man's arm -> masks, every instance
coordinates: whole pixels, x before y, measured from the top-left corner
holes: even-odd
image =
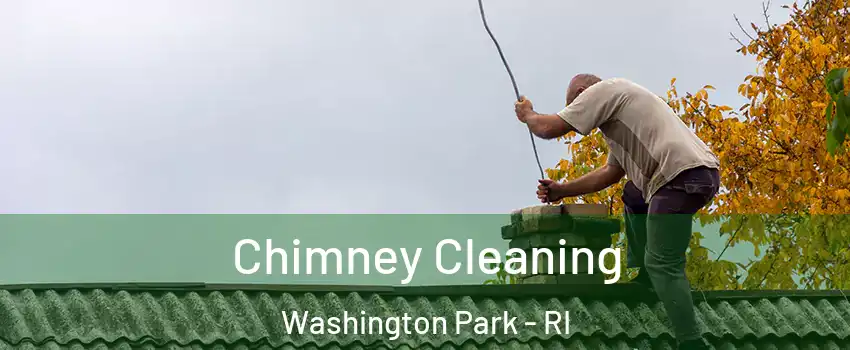
[[[534,111],[532,102],[522,95],[521,100],[515,103],[515,111],[518,119],[527,125],[532,133],[537,136],[544,139],[553,139],[565,135],[571,131],[575,130],[572,126],[557,114],[541,114]]]
[[[525,115],[525,122],[533,134],[543,139],[552,139],[563,136],[570,132],[575,130],[572,126],[565,121],[559,116],[555,114],[540,114],[533,111]]]
[[[556,192],[561,198],[579,196],[600,191],[620,181],[625,175],[625,171],[619,166],[611,164],[606,165],[574,180],[562,183],[561,182]]]

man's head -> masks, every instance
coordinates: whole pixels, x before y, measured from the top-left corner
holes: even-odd
[[[578,74],[571,80],[568,88],[567,93],[566,99],[567,105],[571,104],[582,92],[594,84],[602,80],[600,78],[592,74]]]

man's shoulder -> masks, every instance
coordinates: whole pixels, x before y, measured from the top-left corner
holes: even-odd
[[[602,80],[594,84],[588,88],[575,99],[578,104],[598,106],[601,107],[621,104],[636,95],[644,94],[647,90],[628,79],[619,77],[615,77]]]
[[[604,91],[609,93],[613,92],[626,91],[632,91],[630,90],[640,89],[639,85],[628,79],[619,77],[615,77],[602,80],[590,87],[587,91],[594,90],[600,92]]]
[[[627,89],[625,90],[634,89],[643,89],[643,87],[635,82],[629,79],[620,77],[615,77],[613,78],[609,78],[601,81],[600,83],[611,88],[618,89]]]
[[[599,82],[601,83],[612,84],[620,84],[627,83],[625,84],[633,83],[631,80],[623,77],[611,77],[609,78],[603,79]]]
[[[617,83],[632,83],[632,81],[626,78],[622,77],[610,77],[612,78],[603,79],[602,82]]]
[[[605,91],[607,95],[616,96],[627,99],[634,98],[643,98],[647,97],[652,98],[660,98],[660,96],[654,93],[646,87],[626,78],[617,77],[604,80],[599,83],[599,92]]]

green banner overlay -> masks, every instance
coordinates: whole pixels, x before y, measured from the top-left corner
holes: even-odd
[[[41,283],[178,282],[359,285],[400,286],[482,284],[495,278],[497,270],[508,270],[511,275],[530,272],[534,267],[531,262],[551,259],[552,264],[538,263],[538,269],[553,268],[556,274],[573,272],[575,261],[585,261],[606,277],[605,283],[625,282],[626,248],[623,244],[624,217],[589,218],[590,222],[597,219],[613,225],[603,227],[584,224],[577,220],[554,224],[549,231],[554,232],[567,227],[586,236],[523,234],[521,229],[529,230],[528,218],[518,224],[515,217],[508,215],[335,215],[0,215],[3,243],[0,247],[1,273],[4,284]],[[767,271],[767,262],[746,265],[772,253],[783,260],[815,255],[834,276],[844,276],[843,268],[834,262],[848,255],[849,223],[846,216],[817,216],[726,215],[701,217],[692,225],[709,260],[721,257],[747,274],[749,267]],[[536,245],[551,247],[542,257],[518,256]],[[546,220],[536,220],[535,229],[543,232]],[[672,215],[656,219],[682,222]],[[787,250],[779,254],[773,251],[780,248]],[[518,271],[527,262],[526,272]]]

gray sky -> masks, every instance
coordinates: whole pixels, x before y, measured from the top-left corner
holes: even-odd
[[[0,7],[0,111],[4,126],[0,131],[0,208],[3,212],[168,213],[250,212],[325,213],[501,213],[537,202],[534,193],[538,174],[526,130],[513,116],[513,91],[497,54],[481,24],[475,0],[387,1],[85,1],[3,1]],[[581,72],[629,78],[663,95],[671,77],[678,76],[681,92],[712,84],[718,88],[716,101],[740,105],[734,89],[756,67],[751,59],[738,55],[728,33],[736,30],[733,13],[748,22],[760,20],[760,2],[733,0],[714,1],[588,2],[488,0],[485,4],[491,26],[503,47],[523,93],[531,98],[540,112],[555,112],[564,105],[564,91],[571,76]],[[552,167],[566,149],[557,142],[538,140],[543,164]]]
[[[4,1],[0,3],[0,211],[7,213],[506,213],[515,208],[537,204],[534,192],[538,175],[526,128],[513,115],[513,91],[493,45],[483,29],[475,0],[383,1],[169,1]],[[713,101],[738,106],[744,102],[734,92],[744,76],[755,71],[755,61],[737,54],[728,32],[737,30],[733,13],[746,22],[761,20],[761,2],[740,0],[619,2],[603,1],[528,1],[487,0],[485,4],[489,21],[506,54],[522,92],[534,100],[537,111],[551,113],[563,108],[566,85],[573,74],[589,72],[605,77],[626,77],[663,95],[672,76],[678,78],[679,92],[693,91],[709,83],[718,88]],[[566,152],[558,142],[537,140],[543,166],[553,166]],[[26,244],[18,242],[10,248],[26,252]]]

